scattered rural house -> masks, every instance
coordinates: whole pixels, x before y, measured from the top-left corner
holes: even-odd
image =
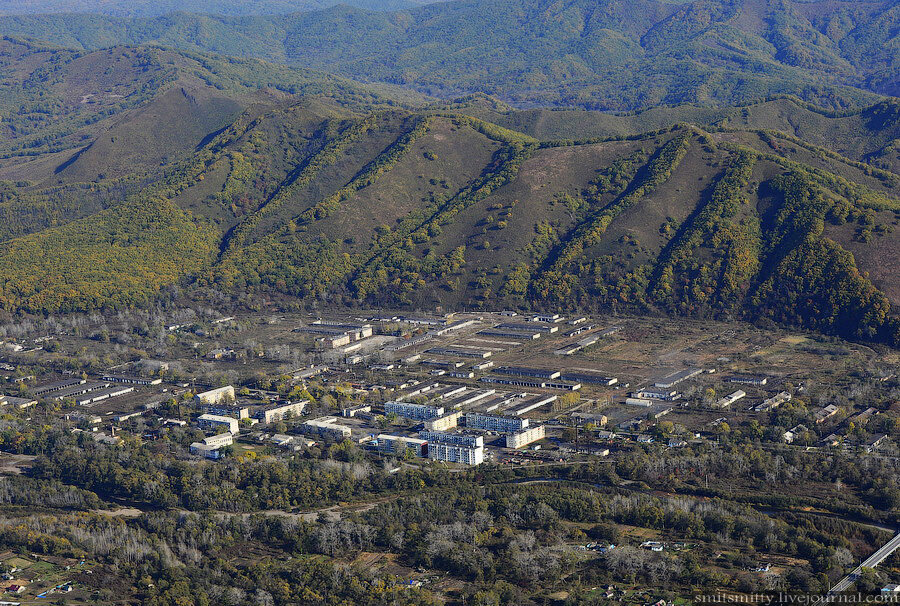
[[[270,439],[273,445],[283,448],[289,448],[293,446],[295,441],[294,436],[287,435],[283,434],[273,434]]]
[[[781,436],[785,443],[790,444],[794,442],[799,436],[808,431],[807,427],[801,424],[794,427],[787,431]]]
[[[207,353],[206,358],[214,360],[231,359],[235,358],[237,354],[234,349],[229,349],[217,348],[213,349]]]
[[[829,419],[837,415],[840,410],[838,406],[832,404],[824,407],[815,413],[815,423],[820,424]]]
[[[833,433],[827,436],[820,441],[823,446],[834,447],[839,446],[843,439],[840,435]]]
[[[871,453],[879,449],[886,441],[888,436],[883,434],[872,438],[866,442],[865,447],[866,451]]]
[[[0,395],[0,406],[10,406],[21,409],[25,409],[36,405],[38,401],[30,398],[24,398],[4,395]]]

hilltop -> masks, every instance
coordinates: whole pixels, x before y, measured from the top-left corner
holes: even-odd
[[[831,109],[872,104],[882,95],[898,94],[896,27],[899,7],[889,0],[821,0],[814,2],[783,0],[697,0],[680,4],[657,0],[562,0],[456,0],[396,11],[371,11],[345,5],[288,15],[235,17],[178,13],[157,17],[120,18],[101,15],[46,15],[7,17],[0,20],[0,33],[43,39],[62,45],[91,50],[117,44],[157,44],[195,51],[209,51],[321,69],[363,80],[389,82],[445,98],[473,92],[486,92],[518,105],[556,105],[608,110],[632,110],[676,104],[732,105],[788,93]]]

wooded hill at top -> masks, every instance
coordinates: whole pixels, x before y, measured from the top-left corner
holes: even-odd
[[[457,308],[502,307],[671,312],[690,315],[774,320],[852,337],[898,344],[898,261],[900,104],[892,100],[834,114],[789,97],[725,108],[674,107],[621,116],[581,110],[517,110],[482,94],[444,103],[386,86],[371,87],[311,71],[156,48],[117,47],[91,53],[52,49],[8,39],[2,45],[6,89],[20,96],[5,100],[0,167],[0,308],[38,313],[113,308],[144,303],[175,288],[212,286],[229,293],[279,292],[336,304]]]
[[[595,109],[628,110],[687,103],[730,105],[788,93],[830,109],[877,101],[876,94],[898,95],[898,30],[900,7],[894,0],[694,0],[686,3],[663,0],[457,0],[395,11],[371,11],[347,5],[285,15],[227,16],[179,13],[158,16],[126,17],[86,14],[8,16],[0,19],[0,34],[29,37],[69,47],[93,50],[119,44],[158,44],[181,49],[255,58],[324,70],[364,80],[397,83],[431,95],[446,97],[480,91],[519,104],[577,106]],[[201,12],[217,3],[207,2],[189,10]],[[67,6],[65,0],[44,1],[44,5]]]

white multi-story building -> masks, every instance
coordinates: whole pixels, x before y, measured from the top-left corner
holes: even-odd
[[[351,428],[345,425],[336,424],[337,419],[334,417],[322,417],[307,421],[301,425],[301,431],[306,434],[310,434],[325,437],[329,437],[336,440],[343,440],[351,437]]]
[[[536,426],[527,427],[519,431],[507,434],[506,439],[506,447],[515,449],[523,447],[533,442],[543,439],[545,436],[545,425],[534,425]]]
[[[432,419],[426,420],[424,423],[425,429],[429,431],[445,431],[454,428],[458,426],[459,419],[462,415],[462,411],[454,411]]]
[[[203,439],[203,443],[212,448],[219,448],[232,445],[234,442],[234,437],[230,432],[207,437]]]
[[[203,405],[212,405],[219,404],[223,402],[234,402],[235,398],[235,391],[232,385],[227,386],[199,393],[195,397],[196,403]]]
[[[286,419],[299,417],[302,413],[307,403],[306,399],[300,401],[273,405],[264,407],[256,411],[255,416],[261,423],[266,424],[277,422]]]
[[[419,432],[420,438],[428,441],[428,459],[438,461],[460,463],[470,465],[477,465],[484,462],[484,441],[482,436],[476,436],[427,431]]]
[[[440,406],[432,406],[428,405],[403,402],[390,401],[385,404],[385,414],[396,414],[399,416],[417,420],[427,420],[442,416],[445,412],[444,408]]]
[[[475,412],[470,412],[466,414],[466,426],[470,428],[479,429],[490,431],[509,432],[518,431],[529,426],[529,420],[526,418],[483,414]]]
[[[470,447],[451,444],[437,443],[428,442],[428,456],[430,460],[459,463],[470,465],[478,465],[484,462],[484,447]]]
[[[208,414],[203,414],[198,417],[198,428],[209,430],[217,430],[223,426],[227,427],[231,434],[236,434],[239,432],[239,421],[234,418],[224,416]]]
[[[386,453],[391,453],[400,454],[405,450],[411,451],[415,456],[424,457],[427,455],[427,449],[428,443],[425,439],[385,434],[381,434],[377,436],[377,443],[379,451]]]

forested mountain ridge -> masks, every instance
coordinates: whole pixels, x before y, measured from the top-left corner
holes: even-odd
[[[880,142],[898,139],[900,105],[889,101],[858,111],[832,115],[792,100],[775,100],[714,114],[708,124],[658,123],[649,133],[634,116],[595,116],[590,112],[557,112],[554,124],[479,98],[417,110],[384,105],[370,112],[315,94],[252,107],[181,160],[156,170],[78,181],[108,154],[75,153],[43,179],[34,171],[30,183],[6,183],[0,209],[9,218],[0,255],[0,307],[40,313],[128,306],[147,302],[173,286],[210,287],[231,294],[275,293],[338,304],[462,308],[496,307],[625,310],[773,320],[855,338],[900,344],[896,309],[900,296],[896,258],[900,206],[896,165],[884,159],[882,168],[864,162]],[[594,129],[619,129],[619,136],[580,140],[535,137],[467,114],[491,112],[508,123],[532,124],[527,130],[577,130],[576,119]],[[822,143],[839,141],[846,155],[778,130],[758,128],[754,121],[781,115],[787,125],[804,111],[823,119],[806,127]],[[68,211],[54,201],[77,199],[73,193],[99,201],[86,217],[80,203]],[[694,107],[696,118],[711,117]]]
[[[479,90],[521,105],[556,105],[621,110],[686,103],[730,105],[788,93],[833,109],[876,102],[878,95],[897,95],[898,23],[900,7],[890,0],[820,0],[812,3],[783,0],[699,0],[676,4],[655,0],[458,0],[391,12],[376,12],[345,6],[281,16],[228,17],[180,13],[150,18],[118,18],[96,15],[32,15],[0,18],[0,33],[44,39],[66,46],[95,49],[115,44],[157,43],[178,48],[260,58],[326,70],[357,78],[401,84],[444,98]]]
[[[163,15],[185,9],[185,3],[180,0],[0,0],[0,15],[68,13],[86,13],[125,17],[146,17]],[[198,13],[228,15],[253,15],[282,14],[303,11],[319,10],[339,4],[345,4],[370,10],[396,10],[418,6],[435,0],[323,0],[254,0],[250,2],[241,2],[234,0],[193,0],[189,6],[192,11]]]
[[[171,147],[192,130],[201,137],[227,125],[245,109],[256,102],[271,103],[274,97],[296,94],[320,95],[364,109],[405,100],[422,102],[421,96],[411,92],[362,85],[340,77],[300,68],[290,68],[257,60],[240,59],[151,47],[112,47],[96,52],[76,51],[4,36],[0,41],[0,160],[3,166],[81,147],[109,126],[121,114],[157,101],[167,93],[180,89],[194,109],[190,116],[184,116],[184,107],[164,110],[152,126],[157,131],[175,121],[181,120],[166,137],[165,145]]]

